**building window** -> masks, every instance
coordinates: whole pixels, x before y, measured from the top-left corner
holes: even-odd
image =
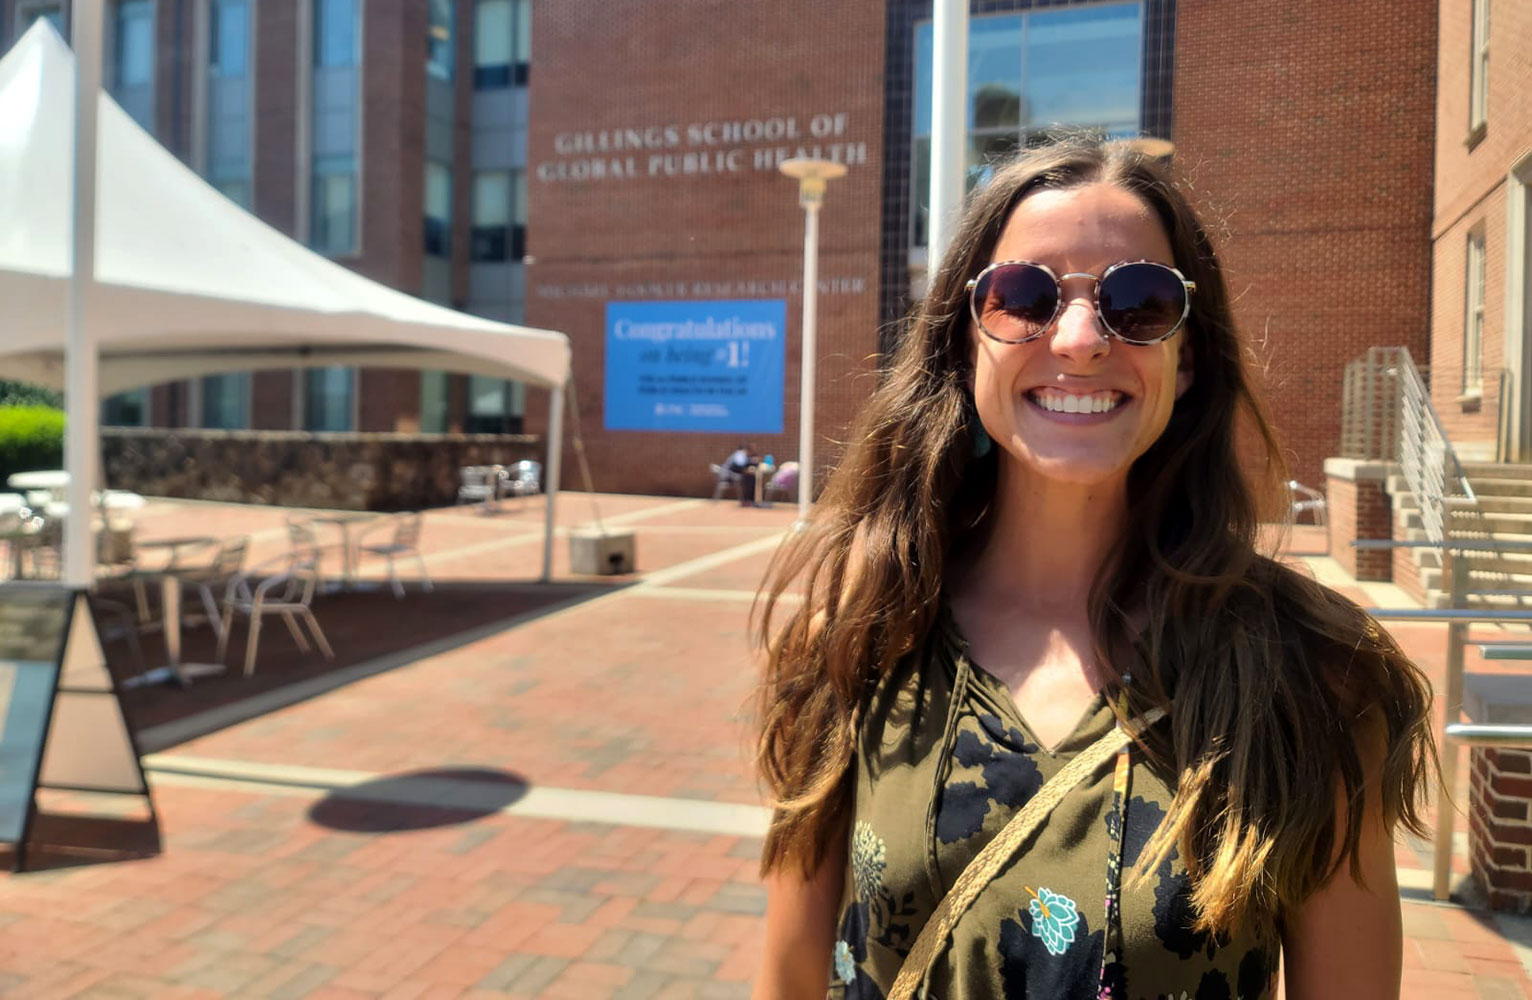
[[[332,255],[350,254],[357,250],[358,222],[359,64],[360,0],[314,0],[312,142],[313,146],[310,244],[318,251]]]
[[[102,402],[101,421],[103,425],[116,426],[143,427],[148,425],[149,411],[149,389],[146,387],[108,397]]]
[[[242,429],[247,427],[250,408],[250,394],[251,376],[247,371],[203,377],[201,384],[201,411],[199,418],[201,427],[216,429]]]
[[[1490,25],[1490,0],[1473,0],[1471,37],[1472,41],[1470,76],[1470,136],[1481,133],[1487,124],[1487,78],[1489,63]]]
[[[448,374],[443,371],[421,371],[420,407],[420,429],[422,433],[445,433],[448,428]]]
[[[68,40],[68,30],[61,2],[57,0],[25,0],[16,7],[14,24],[15,30],[14,36],[18,38],[39,19],[47,19],[58,33]]]
[[[484,171],[475,174],[473,196],[472,260],[480,262],[519,261],[525,256],[526,192],[525,170],[519,169]]]
[[[113,8],[112,29],[111,91],[114,98],[142,128],[153,132],[154,0],[119,0]]]
[[[468,385],[469,403],[464,429],[466,433],[520,433],[523,425],[524,399],[524,388],[518,383],[485,376],[470,376]]]
[[[1465,282],[1466,311],[1463,350],[1463,371],[1462,387],[1464,396],[1481,395],[1483,380],[1482,357],[1486,272],[1484,235],[1482,231],[1468,235]]]
[[[1028,13],[974,16],[970,22],[968,78],[966,96],[966,171],[969,190],[988,180],[996,164],[1023,146],[1043,145],[1059,129],[1090,129],[1106,137],[1133,137],[1141,131],[1143,3],[1132,2],[1037,10]],[[916,25],[912,185],[912,246],[926,246],[929,205],[933,26],[929,21]],[[1079,58],[1082,51],[1093,53],[1088,60]]]
[[[304,370],[304,429],[310,431],[349,431],[353,428],[354,392],[355,373],[353,369],[345,367],[329,367]]]
[[[452,175],[450,166],[434,160],[427,160],[425,171],[424,240],[424,249],[427,254],[443,257],[450,256],[451,204]]]
[[[251,130],[249,62],[250,30],[250,0],[209,0],[209,54],[207,70],[207,175],[210,182],[232,200],[248,209],[251,203]]]
[[[453,0],[429,0],[428,48],[427,71],[430,76],[445,81],[453,80],[454,40],[453,36],[454,6]]]
[[[514,85],[523,86],[527,84],[531,37],[531,0],[477,0],[475,8],[474,46],[475,56],[474,86],[478,89],[496,89]]]

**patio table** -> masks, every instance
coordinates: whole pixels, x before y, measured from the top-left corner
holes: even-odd
[[[22,491],[33,490],[44,490],[52,493],[55,499],[62,500],[70,482],[70,474],[64,470],[37,470],[15,473],[8,477],[7,485],[13,489]]]
[[[226,669],[223,664],[199,663],[185,663],[181,661],[181,582],[174,574],[182,549],[217,545],[218,539],[207,536],[184,537],[157,539],[139,543],[138,549],[169,549],[171,554],[165,567],[145,573],[160,580],[162,595],[162,616],[168,663],[124,681],[122,686],[126,688],[163,683],[173,683],[184,687],[197,677],[220,673]]]
[[[378,516],[372,513],[350,512],[314,515],[308,519],[314,523],[327,524],[337,527],[341,535],[342,567],[342,577],[338,588],[326,589],[357,589],[357,558],[354,539],[350,531],[355,526],[376,521]]]

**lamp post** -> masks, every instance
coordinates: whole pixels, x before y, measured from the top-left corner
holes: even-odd
[[[792,158],[782,162],[779,167],[783,174],[798,180],[801,206],[805,209],[805,220],[801,371],[799,432],[798,528],[806,527],[812,497],[817,294],[819,212],[828,180],[844,176],[848,169],[845,164],[811,158]]]

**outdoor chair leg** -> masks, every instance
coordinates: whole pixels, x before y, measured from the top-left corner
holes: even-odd
[[[221,663],[225,662],[233,616],[233,608],[231,606],[226,608],[222,617],[218,635],[216,658],[217,662]]]
[[[333,651],[320,628],[311,610],[305,609],[303,614],[318,646],[327,660],[335,659]]]
[[[208,585],[202,583],[200,587],[202,603],[209,623],[221,640],[222,636],[222,627],[221,617],[218,612],[217,604],[211,589]]]
[[[308,641],[299,628],[294,614],[289,611],[283,611],[282,617],[295,641],[301,653],[307,653],[310,647]]]
[[[434,586],[429,575],[425,561],[422,555],[417,550],[416,557],[420,567],[423,590],[428,593],[434,591]]]
[[[247,643],[247,651],[245,660],[244,673],[247,677],[253,674],[261,625],[261,619],[259,615],[252,615]]]
[[[137,578],[133,581],[139,620],[140,624],[148,624],[151,620],[151,613],[148,602],[146,582],[141,578]]]
[[[404,588],[398,576],[397,567],[393,556],[390,552],[387,557],[390,585],[396,600],[404,598]]]

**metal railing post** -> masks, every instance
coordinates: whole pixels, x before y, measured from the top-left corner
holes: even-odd
[[[1436,808],[1433,854],[1433,897],[1438,900],[1449,899],[1455,821],[1457,772],[1460,747],[1454,740],[1445,737],[1445,726],[1460,722],[1463,694],[1464,653],[1470,625],[1466,622],[1449,623],[1445,683],[1443,692],[1444,736],[1440,743],[1441,786]],[[1469,563],[1463,551],[1449,551],[1443,547],[1443,557],[1449,567],[1453,608],[1465,608],[1469,581]]]

